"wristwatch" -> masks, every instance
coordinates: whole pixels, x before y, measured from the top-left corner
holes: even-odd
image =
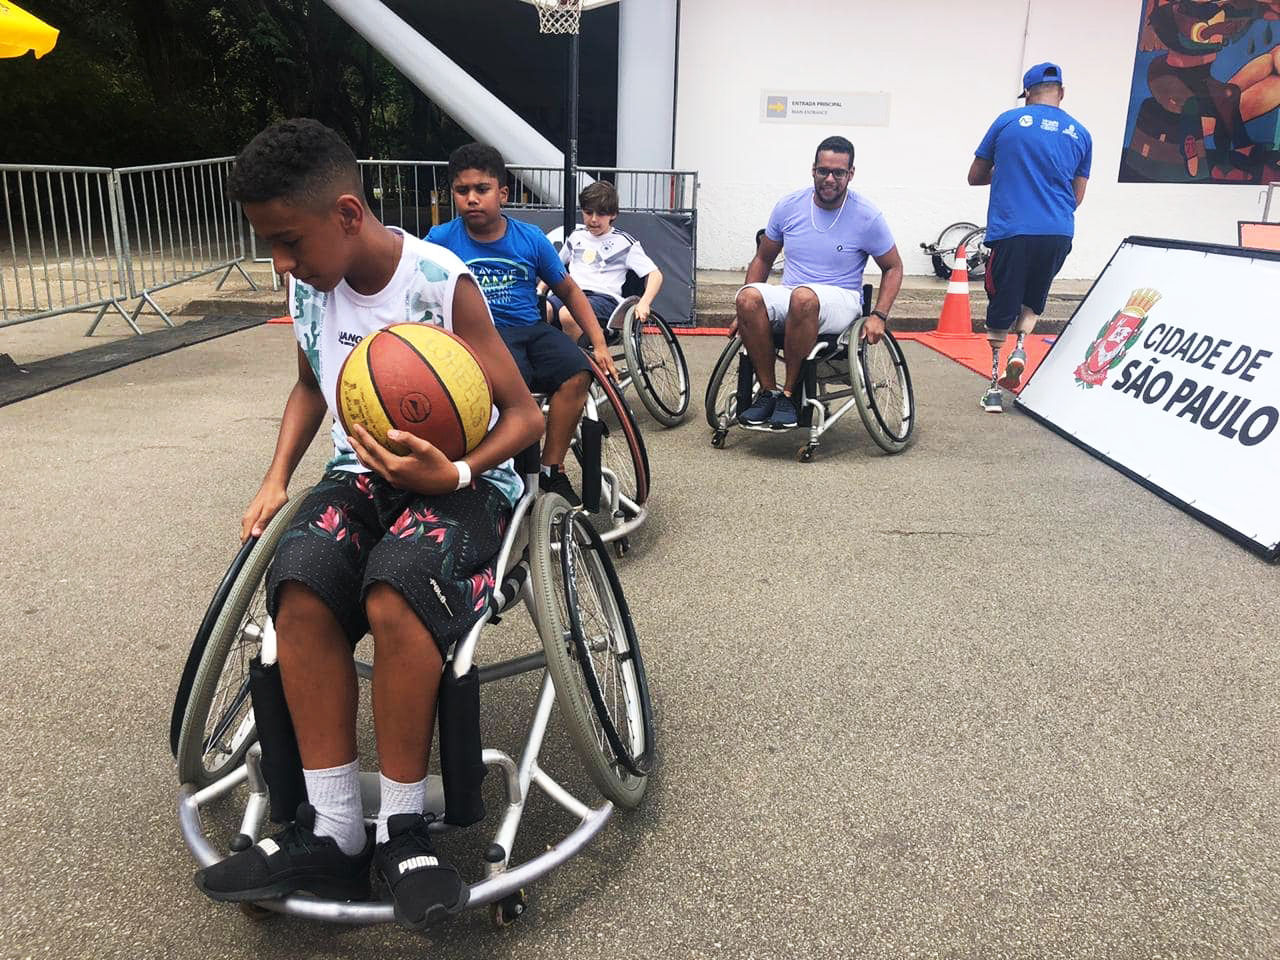
[[[879,310],[872,310],[870,315],[878,316],[886,325],[889,321],[889,316],[885,313]]]

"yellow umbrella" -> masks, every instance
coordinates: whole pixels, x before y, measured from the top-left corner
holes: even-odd
[[[50,52],[55,46],[59,31],[5,0],[0,0],[0,57],[22,57],[30,50],[39,58]]]

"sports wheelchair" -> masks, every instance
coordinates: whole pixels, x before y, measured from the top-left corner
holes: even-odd
[[[645,670],[625,596],[603,543],[590,524],[560,496],[537,492],[537,446],[519,462],[527,490],[515,509],[496,561],[497,583],[485,615],[455,649],[444,670],[454,678],[469,676],[481,632],[522,600],[528,607],[542,645],[536,652],[478,668],[480,684],[537,671],[543,675],[523,747],[517,758],[499,749],[483,748],[479,761],[498,774],[506,795],[493,837],[483,856],[483,879],[468,886],[466,908],[489,905],[494,922],[502,926],[525,912],[528,884],[573,857],[604,827],[616,807],[634,808],[643,797],[654,762],[655,733]],[[201,811],[247,783],[247,800],[230,850],[245,850],[258,839],[270,802],[250,687],[250,672],[274,657],[275,635],[265,608],[265,574],[281,538],[304,496],[298,495],[276,515],[260,538],[243,546],[219,586],[199,628],[180,683],[171,719],[170,742],[179,773],[178,813],[183,840],[202,867],[218,861],[224,855],[205,832]],[[392,921],[391,902],[346,902],[296,895],[244,906],[251,917],[264,917],[270,911],[354,925]],[[514,842],[534,785],[578,821],[560,842],[521,864],[510,862]],[[561,718],[575,752],[605,800],[595,807],[573,795],[538,763],[554,703],[559,705]],[[379,792],[377,773],[361,774],[366,819],[376,816]],[[431,775],[425,812],[443,814],[448,784]],[[359,676],[371,679],[372,665],[358,661]],[[438,818],[431,830],[449,829]]]
[[[647,449],[634,414],[622,396],[621,387],[588,356],[592,377],[583,414],[577,427],[565,468],[575,489],[580,492],[584,510],[593,517],[602,541],[611,544],[620,559],[629,549],[629,536],[645,522],[650,484],[650,471]],[[546,414],[549,399],[548,395],[534,394],[535,399]]]
[[[887,331],[875,346],[861,338],[866,315],[870,314],[872,286],[863,285],[862,315],[838,335],[821,334],[802,366],[797,393],[799,429],[808,429],[807,442],[797,450],[797,461],[812,463],[821,437],[854,405],[873,440],[888,453],[898,453],[908,445],[915,425],[915,407],[913,389],[905,358],[895,338]],[[704,399],[707,424],[712,428],[712,447],[724,448],[728,431],[733,428],[777,433],[767,426],[749,426],[738,423],[737,412],[749,406],[758,388],[755,372],[739,334],[731,338],[715,364]],[[782,359],[782,332],[775,330],[774,341],[778,359]]]

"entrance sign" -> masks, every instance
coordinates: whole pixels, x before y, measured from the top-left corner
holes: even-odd
[[[1180,507],[1272,560],[1280,557],[1280,359],[1280,254],[1232,247],[1133,237],[1122,243],[1018,398],[1019,408]]]
[[[764,90],[761,92],[760,119],[775,123],[821,124],[827,126],[889,126],[890,94],[883,92],[840,92],[818,91]]]

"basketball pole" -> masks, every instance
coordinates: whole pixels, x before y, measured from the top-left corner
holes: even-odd
[[[579,32],[575,30],[566,35],[567,42],[566,55],[566,137],[564,153],[563,214],[563,237],[566,242],[576,224],[576,173],[578,162]]]

